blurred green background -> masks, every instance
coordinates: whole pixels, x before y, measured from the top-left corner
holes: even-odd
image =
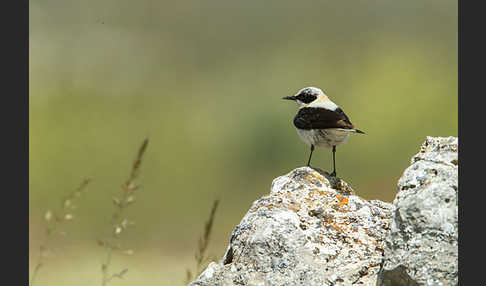
[[[112,285],[183,285],[186,269],[195,270],[194,253],[214,198],[221,199],[208,252],[218,259],[223,255],[232,231],[254,200],[268,193],[273,179],[305,164],[310,150],[299,138],[292,124],[297,109],[296,104],[280,99],[306,86],[318,86],[348,114],[352,122],[368,135],[354,136],[336,150],[338,175],[345,180],[364,198],[392,201],[396,192],[396,182],[427,136],[457,136],[458,41],[457,22],[457,1],[442,0],[376,1],[291,1],[285,0],[207,1],[103,0],[91,1],[30,0],[30,180],[30,245],[31,273],[45,235],[44,212],[58,209],[63,197],[77,187],[84,177],[92,177],[93,181],[78,202],[74,220],[63,227],[67,234],[52,241],[52,253],[39,273],[36,285],[100,285],[103,249],[96,245],[96,239],[106,234],[114,208],[111,200],[127,177],[138,148],[146,136],[150,141],[141,169],[137,199],[125,215],[137,223],[124,234],[123,245],[136,251],[133,256],[115,255],[114,269],[129,268],[124,280],[112,280]],[[330,171],[332,159],[330,149],[316,149],[312,164]]]

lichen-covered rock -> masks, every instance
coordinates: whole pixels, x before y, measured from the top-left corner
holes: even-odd
[[[386,240],[385,257],[383,268],[379,275],[379,286],[424,285],[458,285],[458,210],[457,206],[458,186],[458,139],[454,137],[440,138],[428,136],[419,153],[412,158],[412,164],[404,172],[398,183],[398,193],[394,201],[395,211],[390,232]]]
[[[343,181],[330,176],[323,171],[309,168],[299,168],[273,181],[270,194],[254,202],[247,214],[233,232],[225,255],[218,263],[212,262],[192,285],[282,285],[370,285],[377,286],[432,285],[458,285],[458,279],[458,211],[457,206],[458,184],[458,141],[456,137],[440,138],[428,137],[418,153],[412,159],[411,166],[406,169],[398,183],[398,193],[392,205],[378,201],[367,201],[355,196],[353,190]]]
[[[246,215],[232,233],[230,243],[224,256],[218,263],[212,262],[202,274],[189,285],[277,285],[281,286],[286,285],[376,285],[378,273],[382,264],[384,238],[388,231],[393,211],[393,205],[376,200],[368,201],[356,196],[351,188],[343,181],[335,178],[320,170],[304,167],[293,170],[286,175],[279,177],[273,181],[270,194],[254,202]]]

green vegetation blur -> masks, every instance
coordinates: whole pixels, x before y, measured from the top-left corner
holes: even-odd
[[[195,268],[194,255],[213,201],[220,199],[208,253],[218,260],[223,255],[232,230],[255,200],[268,193],[273,179],[306,164],[310,149],[299,138],[292,123],[297,107],[294,103],[280,99],[308,86],[318,86],[346,112],[355,126],[368,134],[351,136],[347,143],[337,148],[337,174],[352,186],[360,197],[391,202],[397,192],[396,182],[427,136],[458,136],[458,95],[457,1],[384,1],[291,1],[285,0],[255,1],[154,1],[150,0],[34,1],[30,2],[30,168],[29,189],[31,271],[45,236],[44,212],[59,207],[64,196],[76,188],[86,176],[93,179],[78,202],[73,220],[65,226],[66,235],[53,241],[53,251],[39,274],[37,285],[99,285],[104,250],[96,244],[96,239],[107,233],[114,208],[111,198],[120,192],[141,143],[147,136],[150,140],[137,181],[141,186],[125,215],[136,223],[124,233],[123,245],[136,251],[134,256],[114,256],[116,267],[130,269],[122,280],[112,280],[111,285],[183,285],[186,270]],[[332,171],[332,155],[330,149],[315,149],[312,166]]]

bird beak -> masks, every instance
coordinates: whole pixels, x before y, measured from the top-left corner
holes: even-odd
[[[287,97],[283,97],[282,99],[291,100],[296,100],[295,96],[285,96]]]

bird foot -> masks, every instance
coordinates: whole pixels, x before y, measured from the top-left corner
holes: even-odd
[[[335,177],[336,177],[336,173],[334,170],[330,175],[330,176]]]

